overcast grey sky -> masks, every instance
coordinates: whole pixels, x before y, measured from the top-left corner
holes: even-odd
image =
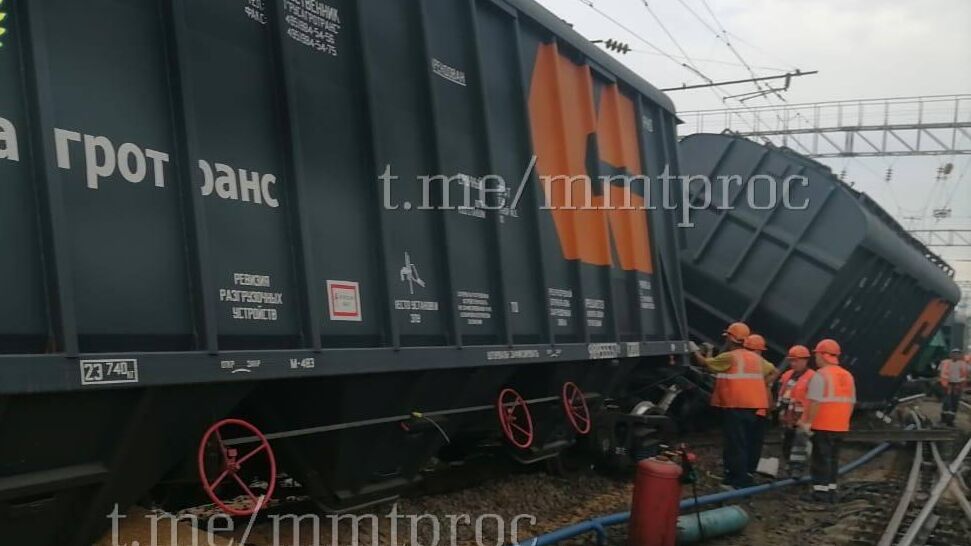
[[[971,93],[971,0],[653,0],[647,5],[706,76],[716,80],[747,78],[748,73],[724,43],[698,17],[716,30],[723,26],[729,33],[730,42],[759,75],[769,75],[792,69],[819,70],[821,74],[795,79],[785,98],[791,103],[847,99],[899,97]],[[847,180],[871,196],[907,227],[971,227],[971,155],[949,157],[846,159],[823,160],[837,172],[846,168]],[[681,57],[681,53],[640,0],[538,0],[589,39],[617,39],[628,43],[636,50],[616,57],[659,88],[703,81],[596,12],[587,4],[592,4],[668,54]],[[711,89],[670,93],[680,111],[726,107]],[[971,261],[971,248],[953,249],[935,249],[958,269],[959,278],[971,280]],[[935,182],[936,168],[949,161],[954,163],[954,171],[945,181]],[[930,217],[932,209],[946,206],[952,209],[951,219],[936,221]],[[733,94],[752,90],[750,85],[725,88]],[[758,99],[747,102],[752,106],[782,103]],[[888,166],[895,172],[890,183],[883,180]]]

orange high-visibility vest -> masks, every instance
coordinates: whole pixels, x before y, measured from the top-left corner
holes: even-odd
[[[753,352],[743,349],[736,349],[730,352],[733,357],[730,367],[722,373],[716,374],[716,381],[710,404],[717,407],[730,408],[764,409],[768,407],[768,399],[766,386],[761,366],[761,357]]]
[[[851,373],[838,365],[829,365],[818,370],[815,376],[823,378],[824,384],[822,400],[815,401],[819,404],[819,409],[811,425],[811,429],[822,431],[844,432],[849,430],[851,418],[856,399],[855,394],[855,382]]]
[[[940,381],[941,385],[946,387],[950,382],[950,369],[953,365],[958,367],[958,373],[961,383],[967,382],[968,376],[968,363],[959,360],[944,359],[940,365]]]
[[[808,383],[815,373],[813,369],[806,369],[795,381],[791,381],[795,371],[790,369],[785,372],[781,377],[780,381],[781,385],[780,394],[780,404],[784,409],[788,404],[792,404],[801,408],[805,408],[807,399]]]
[[[815,373],[812,369],[806,369],[797,379],[793,380],[794,370],[790,369],[785,372],[781,377],[780,382],[780,397],[779,406],[783,411],[783,420],[792,425],[804,411],[807,405],[808,383]]]

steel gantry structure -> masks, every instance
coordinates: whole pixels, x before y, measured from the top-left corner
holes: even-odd
[[[915,229],[908,232],[929,247],[933,246],[938,247],[971,247],[971,229]]]
[[[817,158],[847,157],[916,156],[971,154],[971,94],[849,100],[744,108],[687,111],[678,113],[684,123],[680,127],[681,134],[729,131],[748,138],[791,148],[807,156]]]

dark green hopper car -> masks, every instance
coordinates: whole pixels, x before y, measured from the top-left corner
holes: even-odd
[[[493,442],[524,462],[545,460],[591,432],[591,422],[618,406],[633,371],[660,366],[688,349],[673,212],[600,208],[585,214],[540,207],[561,194],[538,183],[540,176],[654,175],[677,166],[674,107],[667,98],[530,0],[7,0],[0,60],[0,282],[5,288],[0,311],[0,545],[63,546],[87,545],[104,531],[116,504],[123,511],[160,484],[193,469],[200,497],[222,502],[242,494],[244,508],[284,471],[324,508],[340,509],[386,500],[416,481],[431,459]],[[452,206],[444,197],[487,186],[494,198]],[[421,184],[437,174],[448,184]],[[604,195],[579,182],[594,200]]]

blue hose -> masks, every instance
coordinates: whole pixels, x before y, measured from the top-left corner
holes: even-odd
[[[606,534],[605,527],[625,523],[630,519],[630,512],[622,512],[598,517],[565,527],[556,530],[527,540],[518,542],[515,546],[547,546],[590,532],[596,533],[598,546],[606,546]],[[811,479],[807,476],[797,479],[791,478],[770,483],[737,490],[716,493],[683,500],[680,504],[680,509],[683,510],[730,500],[743,498],[800,483],[806,483]],[[889,441],[880,444],[856,460],[841,467],[839,471],[840,475],[850,472],[867,463],[882,453],[892,445]]]

